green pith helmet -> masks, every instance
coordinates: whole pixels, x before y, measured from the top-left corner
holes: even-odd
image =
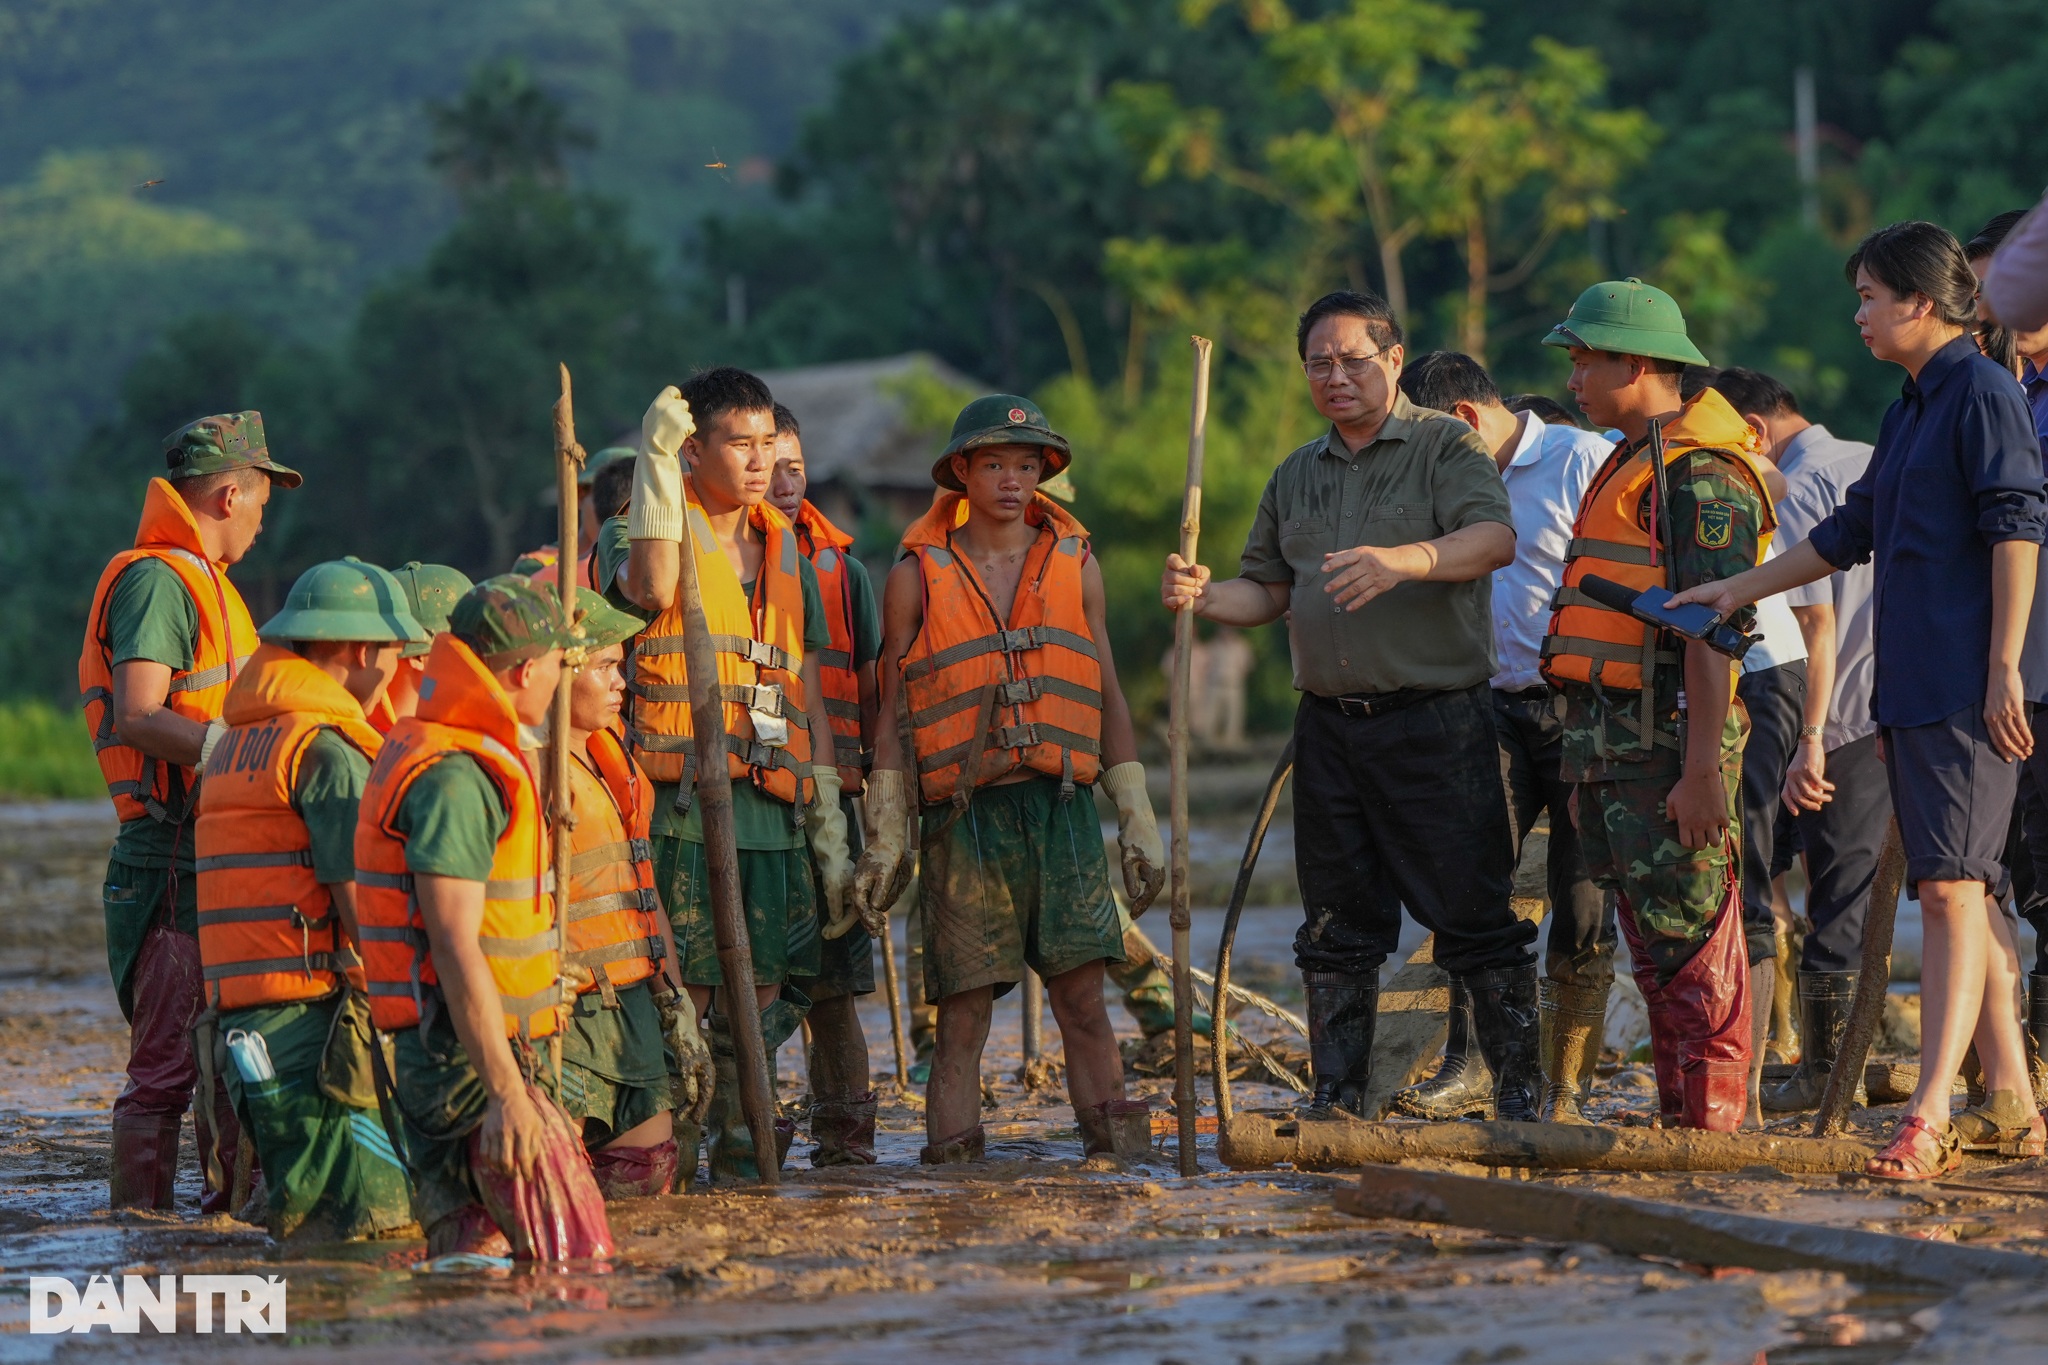
[[[942,487],[964,492],[963,484],[950,465],[952,455],[990,445],[1009,444],[1044,447],[1045,463],[1040,475],[1041,483],[1052,479],[1071,464],[1071,450],[1067,440],[1051,429],[1041,409],[1028,399],[1017,395],[999,394],[981,397],[966,405],[956,418],[949,443],[933,467],[933,480]]]
[[[595,652],[616,644],[624,644],[644,629],[645,623],[613,606],[600,594],[590,588],[578,588],[577,607],[582,614],[577,625],[583,636],[583,648],[588,652]]]
[[[619,460],[636,458],[638,452],[634,447],[616,446],[602,449],[588,456],[577,477],[578,489],[588,489],[593,485],[596,477],[602,468]]]
[[[317,564],[300,575],[290,590],[283,608],[259,629],[259,637],[267,642],[397,642],[425,646],[431,638],[411,613],[404,590],[391,572],[353,557]]]
[[[430,633],[427,641],[407,646],[401,655],[408,658],[426,655],[431,647],[431,636],[447,630],[451,609],[474,585],[466,575],[451,567],[411,561],[392,572],[404,591],[412,616]]]
[[[165,436],[163,446],[168,478],[181,479],[251,467],[263,468],[284,488],[296,488],[303,482],[300,473],[270,460],[260,411],[249,411],[203,417]]]
[[[504,573],[477,584],[455,604],[448,621],[448,631],[467,644],[490,669],[504,669],[555,650],[584,644],[582,634],[564,622],[554,593],[537,588],[523,577]]]
[[[1565,319],[1543,338],[1543,345],[1569,348],[1578,345],[1594,350],[1702,365],[1711,364],[1689,338],[1683,314],[1670,295],[1631,276],[1627,280],[1598,283],[1581,293]]]

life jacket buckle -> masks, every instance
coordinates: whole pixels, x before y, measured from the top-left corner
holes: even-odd
[[[1035,675],[1002,683],[998,687],[998,702],[1005,705],[1021,705],[1037,701],[1043,693],[1043,680]]]

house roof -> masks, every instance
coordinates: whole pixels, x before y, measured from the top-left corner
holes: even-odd
[[[873,488],[930,489],[932,463],[943,448],[952,415],[938,416],[936,405],[957,404],[991,389],[924,352],[914,352],[881,359],[831,363],[761,373],[776,399],[794,412],[801,426],[807,470],[812,483],[841,481]]]

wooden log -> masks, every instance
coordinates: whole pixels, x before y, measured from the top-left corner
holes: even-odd
[[[1731,1171],[1766,1165],[1784,1172],[1818,1174],[1860,1171],[1875,1149],[1850,1139],[1817,1139],[1750,1131],[1735,1133],[1514,1122],[1374,1123],[1351,1121],[1311,1122],[1240,1113],[1224,1126],[1217,1145],[1223,1162],[1232,1169],[1264,1169],[1286,1163],[1303,1170],[1332,1170],[1424,1159],[1540,1169],[1656,1171]]]
[[[1337,1192],[1336,1207],[1349,1214],[1451,1225],[1552,1242],[1591,1242],[1625,1254],[1666,1257],[1690,1263],[1771,1271],[1813,1268],[1841,1271],[1860,1281],[1907,1282],[1961,1288],[1987,1280],[2048,1281],[2048,1257],[1630,1198],[1534,1183],[1379,1167],[1363,1171],[1356,1185]]]

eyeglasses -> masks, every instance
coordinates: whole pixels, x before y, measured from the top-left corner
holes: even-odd
[[[1330,381],[1339,365],[1347,377],[1355,379],[1363,375],[1371,363],[1385,355],[1383,350],[1366,355],[1354,355],[1331,358],[1319,356],[1305,362],[1301,367],[1311,382],[1322,383]]]

